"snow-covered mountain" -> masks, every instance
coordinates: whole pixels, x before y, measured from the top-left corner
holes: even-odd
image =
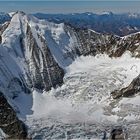
[[[0,12],[0,24],[2,24],[6,22],[6,21],[10,21],[11,18],[9,14],[8,13]]]
[[[70,139],[79,138],[106,138],[115,136],[119,130],[125,136],[132,128],[132,121],[136,124],[135,129],[138,129],[139,124],[135,122],[139,118],[138,109],[134,106],[140,106],[138,103],[133,105],[133,100],[138,100],[134,98],[139,98],[139,77],[140,69],[139,65],[140,49],[140,33],[138,32],[127,36],[121,37],[115,35],[98,33],[90,29],[85,29],[77,28],[67,24],[63,23],[58,24],[44,20],[40,20],[31,15],[28,15],[23,12],[16,12],[10,21],[3,24],[0,30],[0,87],[1,97],[5,105],[4,112],[9,107],[14,115],[13,120],[2,121],[5,116],[1,114],[0,124],[2,131],[7,134],[11,138],[15,138],[15,135],[8,131],[11,127],[11,121],[16,122],[12,129],[16,130],[20,126],[20,131],[16,134],[17,138],[25,138],[26,132],[25,127],[20,120],[22,120],[27,126],[29,135],[36,139],[59,139],[66,138]],[[134,95],[137,96],[130,99],[121,98]],[[114,128],[114,132],[110,130],[118,124],[120,129]],[[125,132],[123,127],[128,128],[127,132]],[[133,138],[132,132],[128,137]],[[129,101],[131,105],[128,112]],[[129,117],[132,113],[134,117]],[[126,100],[126,103],[121,101]],[[126,127],[127,123],[130,126]]]

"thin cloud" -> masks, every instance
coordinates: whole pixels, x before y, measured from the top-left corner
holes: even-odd
[[[0,1],[0,12],[8,12],[20,10],[29,13],[43,12],[44,13],[73,13],[80,12],[78,13],[84,12],[88,12],[99,13],[105,11],[111,11],[116,13],[129,12],[135,13],[140,13],[140,1],[110,1],[112,0],[108,1],[103,0],[101,1],[79,1],[61,1],[57,0],[47,1],[46,0],[42,1],[36,1],[34,0],[34,2],[30,0],[31,1],[25,1],[27,0],[22,1],[16,0],[18,1],[12,1],[14,0],[8,1],[4,0],[6,1]]]

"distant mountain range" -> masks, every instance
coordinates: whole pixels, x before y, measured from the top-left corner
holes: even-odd
[[[85,13],[80,13],[62,14],[52,14],[38,13],[32,14],[36,17],[40,19],[44,19],[51,22],[57,23],[64,23],[73,26],[74,28],[87,29],[87,28],[90,29],[94,30],[97,32],[104,33],[108,33],[115,34],[119,36],[123,36],[140,31],[140,15],[139,13],[129,14],[131,13],[117,14],[110,12],[104,12],[100,14],[90,13],[92,12],[87,12]],[[6,21],[10,21],[12,14],[13,16],[13,12],[11,13],[7,13],[1,12],[0,15],[0,24],[2,24]]]
[[[8,13],[0,12],[0,24],[2,24],[7,21],[10,21],[11,17]]]
[[[88,12],[87,13],[83,13],[65,14],[49,14],[37,13],[33,15],[40,19],[44,19],[57,23],[61,23],[63,22],[71,25],[77,28],[89,28],[94,30],[97,32],[106,33],[110,33],[115,34],[121,36],[128,35],[128,34],[140,31],[140,14],[128,14],[130,13],[122,14],[115,14],[111,12],[104,12],[101,14],[96,14]]]

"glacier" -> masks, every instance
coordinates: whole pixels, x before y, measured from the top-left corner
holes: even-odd
[[[119,101],[115,101],[109,96],[112,90],[127,86],[130,83],[132,79],[136,77],[140,71],[140,63],[139,59],[131,58],[130,54],[127,52],[122,58],[112,59],[105,55],[101,55],[96,57],[90,56],[77,58],[68,68],[67,66],[67,72],[64,78],[64,84],[60,87],[56,89],[52,89],[51,91],[41,93],[41,95],[39,91],[33,91],[33,107],[32,105],[33,114],[27,116],[26,124],[29,126],[29,132],[34,138],[45,139],[66,139],[64,138],[73,139],[100,139],[104,138],[104,133],[108,133],[105,135],[109,135],[109,133],[114,126],[121,126],[125,128],[128,132],[134,131],[138,128],[137,133],[139,130],[139,120],[138,122],[139,114],[139,102],[138,104],[139,94],[132,98],[125,98]],[[135,137],[130,132],[128,136],[130,139]],[[92,133],[88,136],[87,132]],[[133,126],[135,122],[135,130]],[[138,134],[135,132],[135,136]],[[137,100],[137,103],[134,101]],[[129,112],[126,111],[129,109]],[[67,133],[70,132],[70,134]]]

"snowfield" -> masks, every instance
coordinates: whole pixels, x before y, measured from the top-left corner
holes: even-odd
[[[79,139],[77,138],[84,139],[90,138],[91,139],[97,138],[98,139],[104,137],[105,133],[110,132],[111,128],[116,125],[127,126],[128,132],[135,132],[134,134],[137,134],[140,122],[139,123],[140,117],[139,113],[140,104],[138,100],[140,96],[136,95],[138,97],[128,98],[124,98],[121,100],[113,100],[110,95],[113,90],[122,88],[130,84],[130,83],[140,72],[140,59],[132,58],[128,51],[127,53],[120,58],[115,58],[111,59],[106,55],[99,55],[95,57],[89,56],[82,56],[76,59],[70,66],[66,67],[66,73],[64,79],[64,83],[62,86],[52,90],[48,92],[43,92],[35,90],[33,92],[33,97],[29,96],[32,98],[33,104],[31,108],[32,113],[28,110],[26,105],[26,111],[22,105],[19,116],[22,117],[21,113],[22,114],[27,114],[25,121],[29,129],[29,132],[32,137],[36,139],[42,138],[51,139]],[[128,134],[130,139],[134,137],[131,133]],[[15,100],[17,101],[20,96]],[[24,100],[24,97],[21,98]]]

